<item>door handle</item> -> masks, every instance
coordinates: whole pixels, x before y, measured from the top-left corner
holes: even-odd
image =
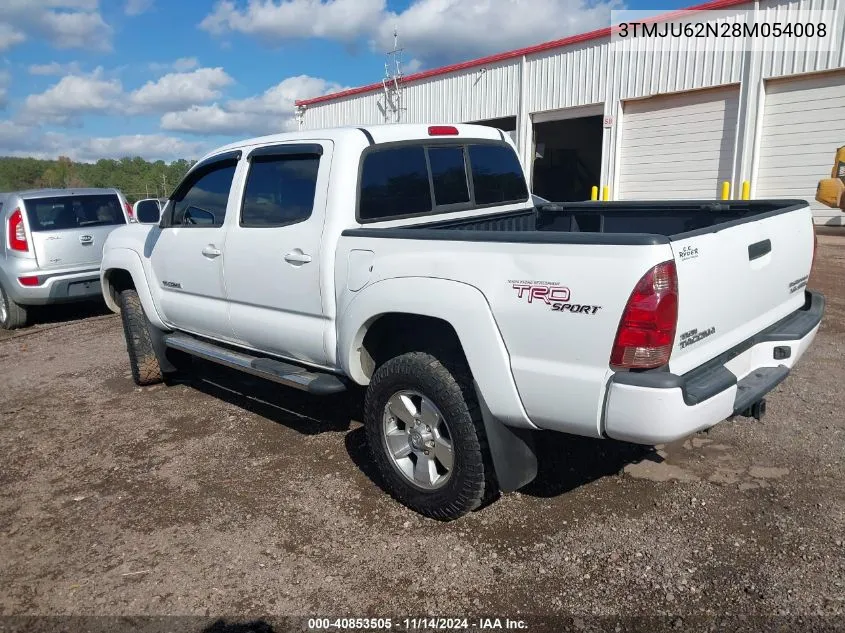
[[[312,257],[307,254],[302,252],[301,249],[295,249],[284,256],[285,261],[294,265],[300,265],[308,263],[312,261]]]
[[[202,255],[209,259],[213,259],[221,255],[222,251],[214,246],[213,244],[209,244],[201,250]]]

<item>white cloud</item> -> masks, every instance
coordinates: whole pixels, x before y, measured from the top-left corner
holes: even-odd
[[[61,63],[55,61],[45,64],[33,64],[28,67],[28,72],[33,75],[76,75],[81,74],[81,68],[78,62],[74,61],[66,63]]]
[[[21,119],[28,123],[52,123],[66,125],[76,124],[80,115],[99,112],[118,111],[122,87],[119,80],[103,78],[103,69],[99,68],[90,75],[69,75],[62,78],[59,82],[42,93],[30,95],[25,99],[21,111]]]
[[[239,33],[259,37],[267,43],[278,44],[285,40],[313,37],[349,42],[361,39],[368,39],[375,50],[384,51],[392,48],[394,28],[398,29],[401,44],[413,57],[406,70],[412,72],[423,64],[446,63],[514,49],[595,29],[609,24],[610,10],[623,5],[623,0],[414,0],[403,12],[388,11],[383,0],[223,0],[200,22],[200,27],[213,34]]]
[[[26,40],[26,35],[7,22],[0,22],[0,52],[5,51]]]
[[[398,29],[402,45],[417,57],[442,62],[474,57],[514,49],[587,31],[608,25],[611,7],[618,3],[614,0],[606,0],[588,3],[582,0],[417,0],[402,13],[388,13],[382,21],[376,36],[376,45],[384,49],[391,47],[394,28]]]
[[[154,0],[127,0],[124,9],[125,14],[129,16],[134,16],[142,14],[146,12],[152,8],[154,4]]]
[[[286,120],[276,116],[275,128],[269,117],[246,112],[236,112],[225,110],[216,103],[208,106],[194,106],[185,110],[167,113],[161,117],[161,129],[169,131],[208,135],[260,135],[293,129],[294,124],[290,115]]]
[[[171,136],[159,134],[139,134],[110,137],[98,137],[83,139],[81,146],[75,149],[71,157],[84,161],[93,161],[103,158],[120,158],[126,156],[140,156],[148,160],[169,160],[181,158],[196,158],[205,153],[208,149],[204,143],[186,140]]]
[[[358,38],[362,33],[369,33],[385,10],[385,0],[249,0],[245,8],[230,0],[222,0],[216,4],[212,12],[201,21],[200,28],[217,35],[232,31],[252,35],[276,42],[282,39],[295,39],[317,37],[347,41]]]
[[[149,68],[154,72],[168,71],[185,72],[192,70],[198,66],[198,59],[195,57],[184,57],[175,60],[175,61],[167,63],[153,62],[149,64]]]
[[[99,12],[97,0],[3,0],[0,7],[0,51],[8,48],[28,37],[35,36],[42,38],[55,48],[80,48],[97,51],[107,51],[111,49],[112,29],[105,22]]]
[[[293,116],[295,100],[325,94],[344,89],[340,85],[326,80],[305,75],[287,78],[259,95],[246,99],[229,101],[222,106],[216,103],[208,106],[196,106],[180,111],[168,112],[161,118],[161,127],[165,130],[197,134],[258,135],[277,133],[296,129],[296,124]]]
[[[127,156],[140,156],[148,160],[170,160],[182,158],[198,158],[210,149],[206,144],[161,134],[146,134],[99,137],[72,136],[65,134],[52,132],[42,133],[37,128],[9,121],[0,121],[0,155],[25,156],[49,159],[54,159],[60,155],[68,156],[75,161],[91,162],[104,158],[121,158]]]
[[[25,99],[20,111],[20,120],[26,124],[45,123],[70,126],[79,124],[81,116],[88,114],[129,114],[160,113],[188,108],[214,100],[221,96],[221,89],[231,84],[233,79],[219,68],[200,68],[188,73],[170,73],[131,92],[125,92],[119,79],[106,77],[102,68],[98,68],[91,74],[73,74],[62,77],[57,83],[41,93],[30,95]],[[45,74],[58,70],[60,65],[48,64],[29,68],[36,74]]]
[[[220,89],[230,85],[234,80],[220,67],[215,68],[200,68],[188,73],[171,73],[163,76],[155,82],[151,81],[129,95],[130,110],[138,112],[152,112],[179,109],[206,102],[219,98],[221,94]]]

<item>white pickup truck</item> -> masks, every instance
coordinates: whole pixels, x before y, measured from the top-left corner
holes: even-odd
[[[824,309],[824,296],[806,289],[815,250],[811,212],[804,201],[713,201],[534,204],[511,141],[497,129],[470,125],[395,125],[302,132],[257,138],[223,147],[197,162],[160,212],[112,232],[105,245],[100,279],[107,304],[122,315],[133,377],[140,386],[157,382],[174,369],[167,353],[178,350],[318,395],[337,393],[353,383],[367,387],[364,420],[372,455],[389,490],[411,508],[437,519],[455,519],[501,491],[515,490],[533,479],[537,468],[533,439],[538,429],[647,444],[671,442],[739,414],[761,417],[765,395],[784,379],[815,337]]]

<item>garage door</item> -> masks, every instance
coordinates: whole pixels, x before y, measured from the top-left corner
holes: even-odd
[[[845,73],[839,72],[796,79],[787,79],[767,82],[755,194],[756,198],[779,197],[802,198],[811,203],[818,223],[843,224],[843,213],[815,202],[814,197],[818,180],[829,177],[837,147],[845,145]]]
[[[626,102],[623,111],[621,156],[618,198],[623,199],[717,199],[720,195],[722,181],[731,180],[738,105],[738,87],[725,88],[669,95]]]

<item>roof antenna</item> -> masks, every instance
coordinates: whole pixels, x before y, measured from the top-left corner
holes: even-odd
[[[398,28],[394,28],[393,35],[393,50],[386,52],[385,75],[383,80],[384,100],[383,107],[379,107],[383,113],[385,123],[398,123],[402,121],[402,114],[406,109],[403,104],[403,90],[402,53],[404,49],[399,46]]]

